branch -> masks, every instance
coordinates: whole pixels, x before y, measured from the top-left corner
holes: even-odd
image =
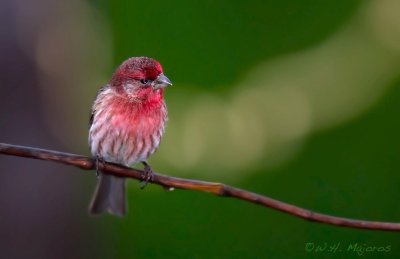
[[[211,193],[215,195],[226,197],[230,197],[267,207],[310,221],[338,226],[352,228],[389,231],[400,231],[400,223],[395,223],[359,220],[332,216],[311,211],[261,195],[244,190],[232,187],[224,184],[171,177],[154,173],[154,177],[150,182],[161,186],[167,189],[173,188]],[[57,162],[78,167],[85,170],[92,170],[96,168],[96,164],[93,159],[85,156],[42,149],[0,143],[0,154],[38,159]],[[99,163],[98,167],[104,174],[111,174],[116,176],[141,180],[144,172],[141,170],[129,168],[124,166],[111,163]]]

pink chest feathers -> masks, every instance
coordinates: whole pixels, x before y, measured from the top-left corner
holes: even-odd
[[[90,137],[89,141],[91,146],[92,154],[99,156],[107,161],[129,165],[144,161],[155,152],[159,144],[164,131],[165,123],[167,119],[167,112],[164,100],[140,103],[136,102],[130,102],[127,100],[113,100],[103,100],[97,107],[93,107],[95,111],[93,123],[90,130]]]

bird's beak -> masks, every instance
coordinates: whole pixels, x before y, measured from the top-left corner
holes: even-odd
[[[162,73],[153,81],[152,86],[154,90],[155,90],[167,87],[168,86],[172,86],[172,82]]]

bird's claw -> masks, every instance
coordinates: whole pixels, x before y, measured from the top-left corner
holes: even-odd
[[[96,166],[96,178],[99,178],[100,172],[99,166],[100,162],[104,167],[105,160],[104,162],[104,159],[98,156],[97,155],[95,160]]]
[[[154,177],[154,172],[152,170],[151,166],[146,162],[142,162],[144,166],[144,172],[142,176],[143,180],[140,183],[140,189],[144,189],[148,184],[148,183],[153,181]]]

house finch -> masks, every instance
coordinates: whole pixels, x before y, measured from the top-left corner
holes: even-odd
[[[145,57],[133,57],[123,62],[115,72],[108,84],[100,89],[93,105],[90,122],[89,141],[92,155],[99,161],[103,161],[121,164],[127,166],[131,166],[140,162],[144,164],[147,181],[153,172],[146,161],[157,149],[164,131],[167,115],[167,109],[163,97],[165,87],[172,85],[170,81],[163,73],[161,65],[153,59]],[[125,196],[125,179],[100,173],[98,183],[89,209],[91,213],[98,214],[106,211],[115,215],[122,216],[126,213]]]

